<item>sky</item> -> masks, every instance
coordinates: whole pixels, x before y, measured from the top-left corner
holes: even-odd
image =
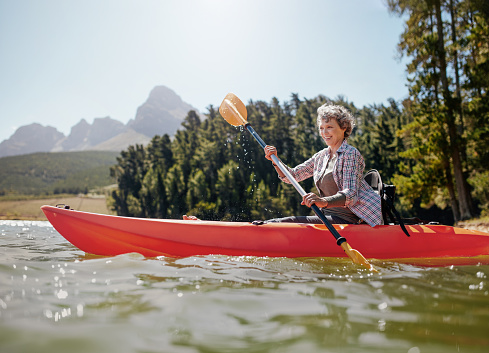
[[[138,107],[145,102],[152,88],[161,84],[175,91],[183,100],[204,114],[210,105],[218,107],[227,92],[234,92],[243,102],[262,100],[268,102],[275,97],[281,102],[289,101],[293,92],[308,100],[321,94],[331,98],[342,96],[359,107],[384,103],[390,98],[398,100],[407,97],[405,63],[398,58],[397,44],[404,27],[402,18],[389,14],[382,0],[0,0],[0,141],[8,139],[18,127],[34,123],[51,126],[68,136],[72,126],[84,119],[91,124],[94,118],[109,116],[124,123],[134,118]]]

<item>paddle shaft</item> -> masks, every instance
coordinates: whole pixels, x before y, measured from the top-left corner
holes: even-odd
[[[313,204],[311,207],[317,215],[326,226],[335,238],[338,245],[341,246],[342,242],[346,242],[345,238],[341,236],[321,211],[317,205]],[[306,192],[285,167],[276,155],[271,155],[272,159],[282,172],[292,184],[299,193],[302,196],[306,195]],[[256,132],[248,122],[245,126],[246,128],[261,146],[264,150],[266,144]]]

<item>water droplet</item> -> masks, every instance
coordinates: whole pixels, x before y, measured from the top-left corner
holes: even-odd
[[[84,308],[82,304],[78,304],[77,307],[77,315],[78,317],[82,317],[83,316]]]
[[[421,352],[419,348],[417,347],[413,347],[409,349],[408,352],[409,353],[419,353]]]
[[[51,310],[46,309],[45,311],[44,309],[44,315],[47,316],[45,317],[49,319],[53,317],[53,314]]]
[[[68,297],[68,293],[67,292],[63,290],[59,290],[56,294],[56,295],[58,298],[59,299],[66,299]]]

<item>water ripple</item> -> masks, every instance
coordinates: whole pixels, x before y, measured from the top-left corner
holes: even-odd
[[[372,273],[351,263],[348,259],[200,256],[176,259],[166,257],[146,258],[138,254],[103,257],[85,254],[65,241],[47,222],[1,221],[0,226],[0,351],[5,352],[228,352],[399,352],[482,352],[488,348],[487,328],[489,324],[488,266],[458,266],[431,268],[391,262],[374,261],[381,274]]]

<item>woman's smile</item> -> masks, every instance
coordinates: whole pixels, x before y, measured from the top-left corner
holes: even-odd
[[[346,128],[341,128],[336,120],[337,119],[332,118],[327,121],[321,120],[319,127],[319,131],[321,136],[327,145],[335,151],[340,147],[344,139],[344,135]]]

